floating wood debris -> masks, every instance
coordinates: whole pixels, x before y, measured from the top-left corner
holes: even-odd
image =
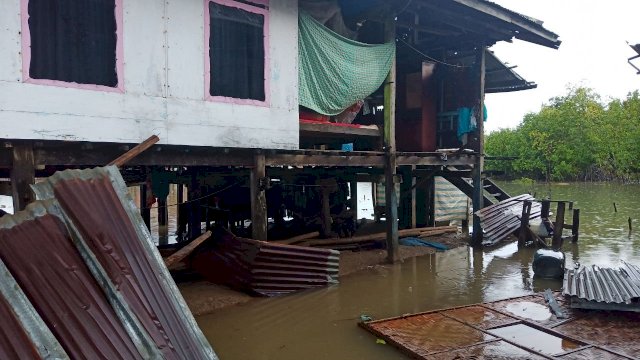
[[[280,244],[237,237],[226,231],[215,235],[211,240],[203,244],[192,254],[191,267],[211,282],[227,285],[236,289],[263,296],[277,296],[305,289],[327,286],[338,283],[339,265],[339,252],[334,250],[313,248],[293,245]]]
[[[559,317],[547,307],[543,293],[486,303],[420,313],[393,318],[359,323],[364,328],[415,359],[616,359],[636,359],[640,354],[640,345],[637,341],[637,335],[640,328],[640,314],[596,313],[571,308],[558,292],[554,297],[565,319]]]
[[[115,166],[85,170],[70,170],[59,172],[33,187],[39,200],[29,205],[26,210],[0,218],[0,258],[7,268],[8,272],[51,334],[70,358],[116,358],[217,359],[215,354],[199,329],[156,249],[150,235],[128,193],[126,185]],[[29,334],[31,340],[39,347],[49,346],[40,338]]]
[[[483,246],[492,246],[503,240],[520,227],[521,222],[519,218],[523,211],[523,206],[525,201],[531,201],[531,208],[529,212],[529,220],[539,218],[541,213],[541,207],[540,203],[534,201],[534,197],[528,194],[525,194],[507,199],[495,204],[476,211],[476,215],[480,218],[484,235]]]
[[[566,269],[563,284],[563,294],[569,297],[571,307],[576,308],[627,311],[640,312],[640,267],[624,262],[619,268],[601,268],[597,266],[581,266],[576,269]]]

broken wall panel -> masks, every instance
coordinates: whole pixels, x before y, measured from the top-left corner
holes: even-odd
[[[133,215],[126,207],[125,191],[118,192],[115,187],[124,187],[124,183],[116,168],[111,172],[102,167],[90,170],[59,172],[35,188],[39,198],[54,196],[60,203],[62,209],[82,238],[93,255],[130,308],[136,315],[142,326],[166,359],[206,359],[215,358],[213,351],[202,335],[186,306],[180,304],[181,298],[176,289],[171,287],[172,281],[158,255],[153,253],[156,249],[149,246],[150,234],[139,234],[143,223],[138,212]]]
[[[0,225],[0,257],[25,293],[29,300],[70,357],[75,358],[108,359],[123,358],[133,359],[142,358],[99,285],[93,277],[73,243],[62,219],[47,213],[41,207],[29,207],[33,213],[26,212],[15,216],[5,217]]]

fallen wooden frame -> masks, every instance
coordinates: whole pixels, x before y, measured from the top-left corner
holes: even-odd
[[[387,236],[386,232],[378,233],[347,238],[315,239],[302,242],[298,245],[305,246],[326,246],[364,243],[371,242],[384,242]],[[416,236],[420,237],[425,236],[433,236],[448,233],[457,232],[457,227],[453,226],[444,226],[440,227],[433,227],[399,230],[398,233],[399,237],[403,237]]]
[[[210,238],[212,234],[211,231],[207,231],[176,252],[164,259],[164,263],[168,269],[174,269],[175,265],[190,255],[197,247]]]

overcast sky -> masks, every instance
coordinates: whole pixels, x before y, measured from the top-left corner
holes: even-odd
[[[496,94],[488,94],[485,99],[488,110],[488,119],[485,127],[488,131],[517,126],[521,121],[524,114],[537,111],[551,97],[564,94],[568,84],[583,85],[594,89],[605,98],[623,98],[629,92],[640,88],[640,75],[636,75],[634,69],[627,63],[627,59],[635,54],[625,42],[640,43],[640,0],[492,0],[504,7],[544,21],[544,27],[560,35],[562,43],[558,50],[516,40],[512,43],[498,43],[491,48],[500,59],[512,65],[517,65],[516,71],[527,80],[536,82],[539,88],[519,92]]]

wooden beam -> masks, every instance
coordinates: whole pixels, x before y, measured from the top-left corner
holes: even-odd
[[[320,123],[306,123],[300,122],[300,128],[301,136],[320,136],[324,135],[327,136],[331,135],[343,137],[345,136],[356,137],[379,137],[381,133],[379,129],[369,128],[363,128],[348,126],[342,126],[330,123],[326,124]]]
[[[208,231],[203,234],[179,250],[163,260],[165,264],[168,269],[173,269],[174,265],[181,261],[191,254],[195,249],[205,241],[210,238],[212,234],[211,231]]]
[[[124,165],[143,152],[148,149],[155,144],[160,140],[158,136],[153,135],[147,139],[130,150],[120,156],[114,160],[107,164],[115,166],[120,167]]]
[[[397,162],[399,166],[409,165],[424,166],[449,166],[472,165],[476,162],[476,155],[465,155],[443,156],[442,154],[426,155],[428,154],[405,155],[401,153],[397,155]]]
[[[266,166],[316,166],[339,167],[384,167],[384,156],[370,155],[356,155],[352,156],[340,155],[305,155],[283,154],[269,154],[266,159]]]
[[[391,263],[396,263],[399,259],[398,211],[398,199],[395,190],[395,184],[394,179],[397,171],[396,150],[396,133],[395,129],[396,105],[396,60],[394,59],[389,73],[385,81],[384,90],[384,143],[386,155],[385,170],[385,190],[386,238],[387,260]],[[396,31],[395,16],[387,16],[385,22],[385,42],[396,41]]]
[[[251,171],[250,180],[251,209],[252,231],[252,238],[258,240],[267,240],[267,228],[268,224],[267,213],[266,190],[267,180],[266,176],[265,155],[263,154],[256,154],[254,157],[254,165]]]
[[[577,243],[579,238],[580,215],[580,209],[573,209],[573,216],[571,228],[573,237],[572,242]]]
[[[564,226],[565,208],[566,202],[558,202],[556,216],[556,220],[554,224],[554,232],[552,240],[552,248],[555,250],[560,250],[562,246],[563,241],[562,236]]]
[[[13,143],[12,156],[12,165],[10,175],[13,201],[14,213],[18,211],[24,210],[27,205],[36,198],[30,186],[35,183],[35,169],[33,148],[32,143],[28,142]]]
[[[472,200],[474,213],[473,218],[473,235],[471,241],[471,246],[481,246],[483,238],[483,232],[480,218],[475,213],[483,207],[484,197],[484,190],[482,176],[484,161],[484,110],[483,112],[484,102],[485,74],[486,68],[486,49],[484,45],[478,48],[479,80],[479,101],[478,106],[479,106],[477,123],[478,145],[478,152],[474,166],[473,179],[473,184],[474,188]]]
[[[140,188],[140,197],[139,206],[142,218],[146,226],[150,231],[150,217],[151,211],[147,203],[147,198],[149,189],[146,184],[142,184],[139,188]]]

